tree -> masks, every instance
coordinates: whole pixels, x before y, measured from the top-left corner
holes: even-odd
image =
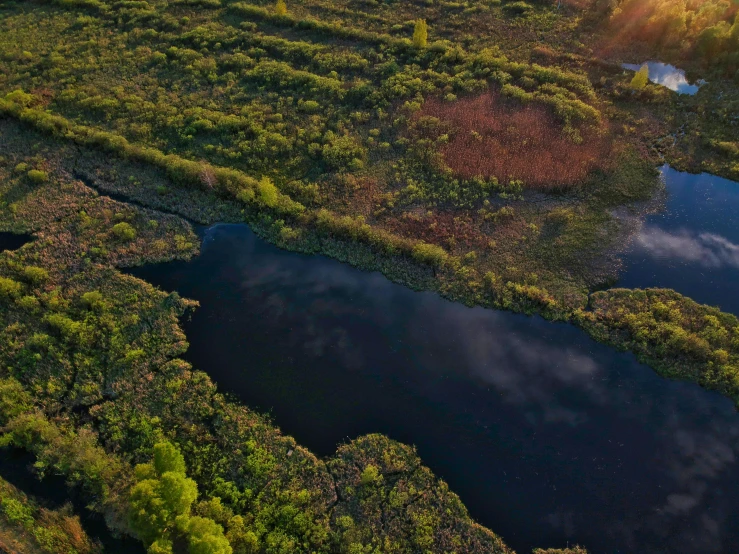
[[[283,16],[287,15],[287,7],[285,1],[286,0],[277,0],[276,4],[275,5],[275,13],[278,15]]]
[[[124,222],[116,223],[112,228],[112,232],[116,238],[122,241],[128,242],[134,240],[136,237],[136,229],[128,223]]]
[[[638,90],[642,90],[646,85],[648,81],[649,75],[649,71],[647,65],[643,65],[636,73],[633,78],[630,84],[631,88]]]
[[[168,442],[160,442],[155,445],[154,450],[154,467],[157,473],[161,475],[167,472],[171,472],[186,473],[186,468],[184,458],[177,447]]]
[[[132,529],[148,546],[148,554],[171,554],[173,550],[173,543],[183,539],[187,542],[189,554],[233,554],[233,550],[224,534],[223,527],[210,518],[191,516],[191,508],[198,495],[197,485],[193,480],[187,477],[184,457],[175,445],[165,441],[155,444],[153,459],[151,463],[137,465],[135,469],[137,482],[131,490],[129,501],[130,510],[129,515]],[[221,506],[219,499],[206,503],[215,509]]]
[[[183,515],[189,515],[191,506],[198,494],[196,482],[186,477],[184,460],[175,446],[167,442],[155,444],[153,463],[138,465],[135,469],[138,481],[131,491],[129,500],[130,504],[130,519],[133,530],[148,544],[159,542],[171,532],[176,519]]]
[[[224,535],[223,527],[212,520],[212,519],[195,516],[188,518],[183,530],[186,535],[189,548],[189,554],[232,554],[232,549],[228,541]]]
[[[268,207],[272,207],[276,206],[279,198],[279,193],[277,188],[269,177],[263,175],[257,186],[260,200]]]
[[[424,48],[427,46],[428,32],[428,27],[426,21],[423,19],[418,19],[415,24],[413,36],[413,45],[417,48]]]

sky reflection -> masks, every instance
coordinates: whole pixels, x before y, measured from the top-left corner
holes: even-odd
[[[624,254],[624,268],[618,284],[628,288],[661,287],[671,288],[701,303],[718,306],[723,310],[739,315],[739,183],[707,174],[689,174],[663,166],[662,171],[667,193],[665,206],[661,211],[648,216],[635,237],[630,249]]]
[[[688,83],[684,70],[679,69],[671,65],[655,61],[648,61],[643,64],[622,64],[622,68],[633,71],[637,71],[644,65],[648,65],[649,75],[649,80],[654,83],[664,86],[680,94],[695,95],[703,83],[702,81],[695,84]]]
[[[629,356],[599,345],[571,326],[446,302],[432,293],[417,293],[388,281],[378,273],[365,273],[326,258],[289,253],[264,243],[244,226],[223,225],[208,229],[202,255],[193,261],[134,269],[136,274],[202,302],[186,329],[191,346],[188,359],[211,374],[220,387],[260,410],[270,410],[277,424],[320,455],[331,455],[338,443],[368,432],[381,432],[416,446],[425,463],[446,480],[467,505],[474,517],[494,530],[521,553],[535,546],[559,547],[578,542],[597,552],[722,552],[739,541],[739,482],[735,479],[739,420],[730,401],[691,384],[664,380]]]

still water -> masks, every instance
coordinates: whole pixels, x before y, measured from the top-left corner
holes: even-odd
[[[702,80],[696,83],[691,83],[686,79],[685,71],[677,68],[671,65],[656,61],[648,61],[643,64],[622,64],[622,68],[633,71],[638,71],[643,65],[647,65],[649,73],[649,80],[654,83],[664,86],[680,94],[694,95],[705,82]]]
[[[729,400],[692,384],[662,379],[628,355],[595,343],[575,327],[509,313],[462,306],[391,283],[380,274],[363,272],[325,257],[288,253],[262,241],[244,225],[217,225],[204,231],[202,254],[194,260],[138,268],[132,273],[202,303],[185,327],[191,345],[187,357],[197,368],[207,371],[221,387],[255,409],[271,412],[277,425],[319,455],[332,455],[337,444],[365,433],[380,432],[417,447],[422,460],[458,493],[474,518],[498,533],[521,554],[535,547],[561,547],[578,542],[594,553],[724,553],[739,545],[739,466],[739,416]]]
[[[701,303],[718,306],[724,311],[739,315],[739,183],[708,174],[689,174],[664,166],[661,170],[666,186],[667,197],[664,209],[646,218],[624,259],[625,270],[617,285],[629,288],[660,287],[671,288]]]
[[[9,233],[10,232],[0,232],[0,252],[7,250],[11,251],[16,250],[31,240],[29,235]]]

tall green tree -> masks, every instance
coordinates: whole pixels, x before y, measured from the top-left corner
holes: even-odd
[[[187,543],[189,554],[232,554],[233,550],[224,534],[224,528],[211,519],[191,515],[191,508],[198,495],[197,484],[187,476],[184,458],[176,446],[168,442],[161,442],[155,445],[152,463],[138,465],[135,469],[137,481],[131,491],[129,499],[131,528],[148,546],[148,554],[171,554],[173,550],[173,543],[180,539]]]
[[[146,543],[150,544],[167,535],[174,527],[176,519],[180,516],[189,514],[192,503],[198,498],[197,484],[186,476],[184,460],[174,446],[166,442],[155,445],[153,463],[141,464],[136,467],[136,474],[138,481],[131,491],[130,498],[130,518],[133,529]]]
[[[413,36],[413,45],[417,48],[424,48],[427,46],[428,34],[428,25],[424,19],[418,19],[415,24]]]
[[[632,79],[630,84],[631,88],[636,90],[640,90],[644,89],[648,81],[649,75],[649,71],[647,65],[643,65],[636,73]]]

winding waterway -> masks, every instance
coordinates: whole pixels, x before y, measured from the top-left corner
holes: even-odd
[[[217,225],[204,230],[202,254],[194,260],[136,268],[132,273],[165,288],[202,302],[185,328],[191,345],[186,357],[198,368],[207,371],[220,386],[257,410],[270,411],[280,428],[320,455],[331,455],[337,444],[365,433],[380,432],[417,447],[422,460],[458,493],[474,518],[493,529],[522,554],[537,546],[560,547],[577,542],[596,553],[726,552],[739,543],[739,467],[739,417],[731,401],[690,383],[665,380],[630,356],[594,342],[575,327],[509,313],[467,307],[391,283],[380,274],[364,272],[325,257],[289,253],[264,242],[244,225]]]

